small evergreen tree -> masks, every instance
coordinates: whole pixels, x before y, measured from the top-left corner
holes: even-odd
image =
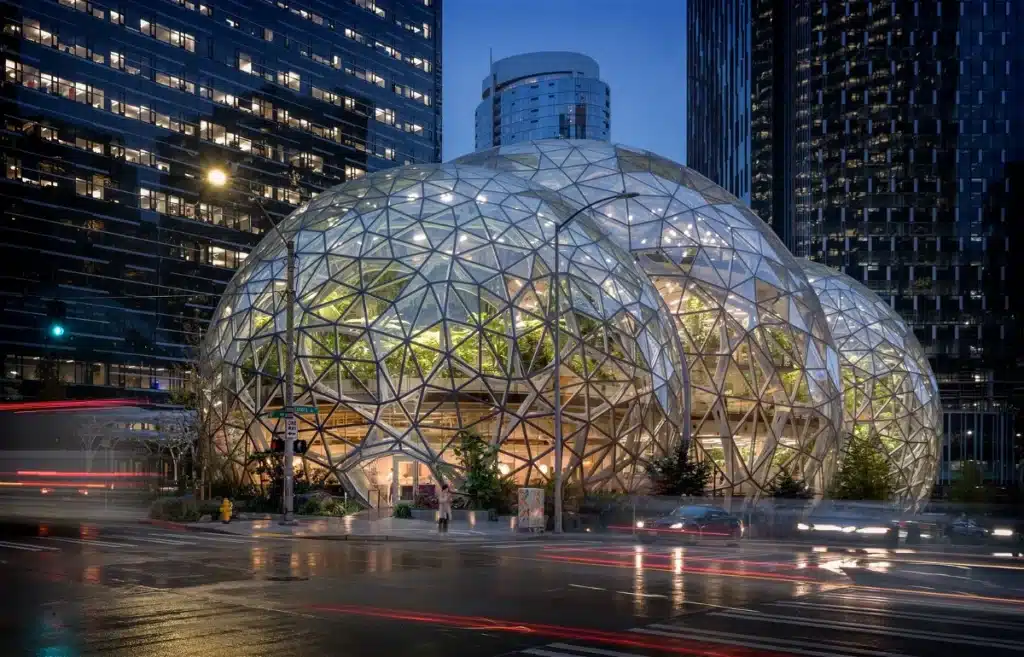
[[[697,496],[702,495],[712,475],[711,463],[707,461],[698,462],[692,459],[688,449],[689,445],[681,440],[673,453],[653,460],[646,466],[647,473],[651,480],[653,491],[656,495],[689,496]]]
[[[483,438],[474,432],[463,430],[456,435],[458,443],[454,450],[455,455],[461,459],[465,474],[465,480],[462,489],[469,499],[471,508],[482,509],[496,508],[503,492],[502,479],[498,467],[497,450],[486,442]]]
[[[836,499],[851,500],[887,500],[892,492],[889,477],[889,466],[885,456],[874,444],[868,436],[854,435],[849,437],[849,443],[838,472],[833,483],[832,497]]]
[[[812,496],[805,483],[796,481],[788,470],[783,469],[771,485],[771,495],[776,498],[797,499],[808,499]]]
[[[988,501],[990,491],[984,485],[984,472],[978,464],[972,461],[966,461],[962,463],[961,476],[950,486],[950,500],[959,503],[979,503]]]

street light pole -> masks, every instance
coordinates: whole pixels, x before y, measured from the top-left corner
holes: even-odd
[[[556,226],[554,238],[554,287],[550,315],[555,323],[552,330],[554,357],[554,379],[553,383],[555,448],[554,462],[554,533],[563,533],[563,444],[562,421],[562,402],[560,381],[561,371],[560,320],[561,309],[560,304],[560,234],[576,217],[585,211],[599,205],[616,200],[634,198],[640,194],[624,192],[594,201],[580,208]]]
[[[286,371],[284,397],[286,435],[283,458],[283,524],[293,522],[294,500],[294,442],[297,438],[297,427],[294,411],[295,340],[294,329],[295,283],[295,272],[296,256],[294,239],[287,239],[286,244],[287,257],[286,272],[286,342],[285,359]]]
[[[282,524],[290,524],[294,522],[294,442],[297,438],[297,424],[294,413],[295,338],[294,309],[296,301],[295,286],[295,273],[297,258],[294,239],[286,237],[277,224],[272,220],[260,201],[258,196],[254,195],[253,200],[267,221],[286,245],[286,288],[285,293],[286,315],[285,375],[284,404],[285,436],[283,458],[283,501],[282,505],[283,515]],[[214,168],[207,173],[207,182],[216,187],[224,187],[228,182],[228,175],[224,170]],[[232,168],[232,173],[237,169],[237,163]]]

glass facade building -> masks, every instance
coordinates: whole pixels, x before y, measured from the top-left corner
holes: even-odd
[[[734,195],[749,203],[751,188],[751,24],[749,18],[752,0],[691,0],[687,5],[689,31],[687,43],[688,71],[687,107],[687,165],[724,187]]]
[[[522,485],[545,485],[558,465],[554,398],[561,397],[562,465],[567,479],[586,488],[633,491],[646,485],[645,463],[672,452],[684,435],[686,382],[674,326],[655,287],[629,254],[601,229],[599,217],[575,214],[576,207],[560,194],[514,174],[459,164],[405,166],[337,186],[289,217],[281,230],[297,244],[298,267],[296,401],[316,411],[299,415],[299,434],[311,444],[302,464],[310,480],[336,480],[364,502],[414,500],[420,492],[462,476],[462,432],[472,432],[496,447],[498,470]],[[254,475],[251,454],[267,451],[270,439],[283,423],[266,412],[283,404],[286,305],[277,291],[284,284],[286,253],[281,237],[268,234],[225,290],[206,338],[203,362],[211,367],[214,445],[229,476],[243,480]],[[556,227],[568,223],[555,242]]]
[[[567,52],[537,52],[505,58],[491,64],[489,74],[482,82],[482,100],[477,107],[475,117],[475,149],[479,150],[502,145],[549,138],[610,140],[610,88],[600,80],[598,63],[583,54]]]
[[[1019,405],[1020,303],[1011,289],[1021,278],[1010,257],[1018,242],[1020,163],[1024,160],[1024,74],[1024,3],[1011,0],[880,0],[854,3],[843,0],[760,1],[752,3],[748,17],[752,39],[752,206],[798,254],[839,269],[875,292],[912,326],[935,370],[946,414],[979,411],[1012,414]],[[1014,431],[1010,417],[993,425]],[[691,21],[691,38],[703,23]],[[710,124],[690,130],[713,130]]]
[[[250,1],[157,0],[151,3],[63,0],[3,1],[3,38],[2,237],[0,344],[7,396],[34,394],[40,359],[57,360],[61,380],[77,386],[74,395],[111,395],[110,387],[144,390],[175,388],[180,367],[190,356],[227,282],[269,226],[329,187],[379,169],[441,159],[441,0]],[[54,339],[45,328],[55,315],[62,315],[66,334]]]

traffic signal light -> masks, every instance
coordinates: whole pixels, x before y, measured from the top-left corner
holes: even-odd
[[[56,339],[61,338],[65,335],[66,331],[65,323],[66,313],[66,308],[63,302],[55,299],[49,302],[47,308],[48,327],[47,332],[49,336]]]
[[[294,454],[304,454],[308,448],[308,441],[303,439],[295,439],[292,444]],[[277,453],[283,453],[285,450],[285,438],[273,438],[271,441],[271,451]]]

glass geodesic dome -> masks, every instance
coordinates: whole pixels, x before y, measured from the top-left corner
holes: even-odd
[[[757,494],[769,488],[783,470],[820,493],[825,491],[837,455],[841,413],[838,360],[818,300],[793,256],[759,218],[725,190],[688,168],[650,152],[597,141],[544,140],[489,149],[455,160],[516,174],[558,192],[578,206],[621,192],[638,193],[636,198],[618,200],[593,208],[602,230],[635,255],[674,316],[687,361],[692,389],[692,434],[698,456],[715,463],[715,491]]]
[[[460,477],[453,444],[461,430],[471,430],[499,447],[499,468],[520,483],[541,484],[553,473],[553,319],[550,313],[555,226],[574,211],[558,194],[518,177],[466,165],[422,165],[387,170],[334,187],[295,211],[282,224],[282,233],[295,240],[297,252],[296,404],[316,408],[299,416],[299,434],[311,444],[303,462],[313,476],[336,477],[366,501]],[[684,431],[686,391],[678,342],[659,295],[630,257],[607,238],[585,214],[561,231],[560,380],[564,411],[564,463],[567,479],[594,488],[632,490],[642,483],[645,460],[674,448]],[[218,451],[236,476],[252,475],[252,461],[283,428],[271,413],[282,406],[285,329],[285,243],[269,232],[230,282],[215,313],[203,348],[214,380]]]
[[[851,277],[818,263],[800,258],[800,263],[817,293],[839,354],[843,387],[845,436],[869,440],[886,458],[889,464],[893,496],[905,506],[914,506],[928,499],[936,477],[941,447],[941,409],[937,385],[929,363],[912,330],[891,308],[874,293]]]

